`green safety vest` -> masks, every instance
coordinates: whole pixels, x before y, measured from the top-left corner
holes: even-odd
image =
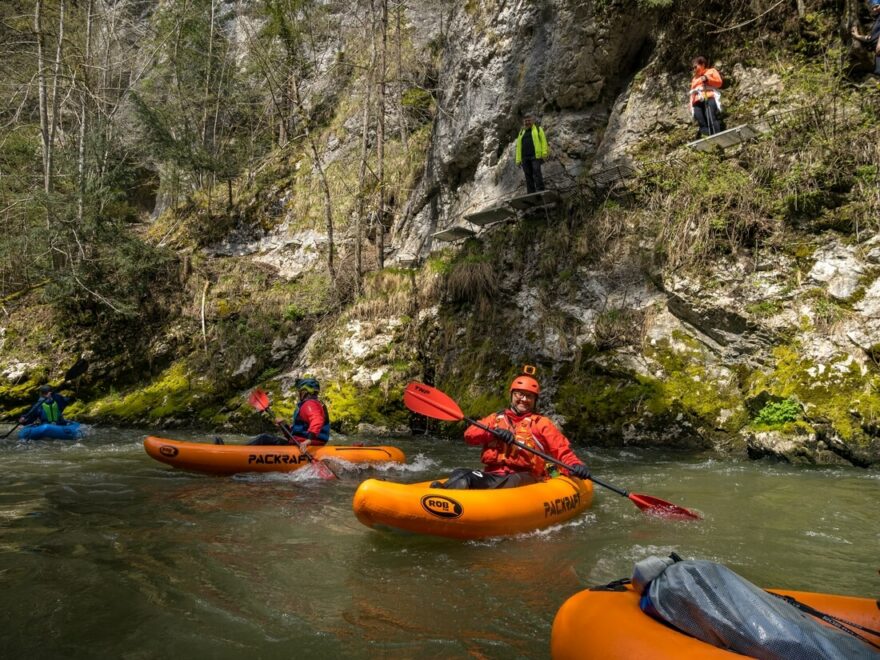
[[[57,402],[53,400],[51,402],[42,404],[42,408],[45,419],[49,423],[57,423],[61,415]]]
[[[543,128],[534,123],[531,128],[532,141],[535,149],[535,159],[545,159],[549,154],[549,149]],[[525,127],[519,133],[516,142],[516,164],[519,165],[522,161],[522,138],[525,132]]]

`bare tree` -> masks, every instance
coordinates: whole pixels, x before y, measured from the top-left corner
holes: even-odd
[[[363,220],[365,212],[365,182],[369,152],[368,148],[369,144],[370,113],[372,98],[373,74],[377,57],[377,47],[375,35],[375,13],[373,3],[371,2],[370,20],[364,24],[364,31],[370,35],[371,45],[370,60],[364,79],[361,137],[360,160],[358,178],[358,195],[355,219],[356,225],[355,255],[356,259],[356,278],[358,289],[360,287],[363,270],[362,245],[363,239]]]
[[[42,142],[42,158],[44,181],[44,191],[48,193],[51,188],[51,179],[49,166],[50,162],[50,135],[47,104],[47,96],[44,51],[44,35],[42,25],[42,16],[43,4],[42,0],[36,0],[34,22],[34,28],[36,37],[37,57],[37,68],[40,126]]]
[[[386,87],[385,86],[387,69],[386,64],[388,17],[388,7],[387,0],[380,0],[381,8],[381,44],[378,77],[377,122],[377,162],[378,200],[376,212],[377,262],[380,270],[384,268],[385,236],[385,225],[384,220],[385,200],[384,157],[385,115]]]
[[[93,9],[93,0],[88,0],[86,12],[86,32],[80,98],[80,115],[79,138],[77,161],[78,189],[77,194],[77,221],[80,226],[83,221],[86,183],[85,146],[88,133],[88,103],[91,60]]]
[[[406,3],[402,0],[397,0],[395,13],[396,19],[395,39],[396,49],[396,99],[398,107],[399,132],[402,145],[407,152],[408,134],[406,123],[406,118],[403,108],[403,78],[402,55],[402,15]]]
[[[60,98],[58,87],[63,50],[65,11],[65,0],[60,0],[59,9],[59,18],[55,58],[53,70],[52,91],[52,113],[49,124],[49,142],[47,151],[46,172],[47,170],[46,192],[51,194],[53,186],[53,179],[52,175],[53,169],[54,145],[60,116],[59,112],[60,104]]]

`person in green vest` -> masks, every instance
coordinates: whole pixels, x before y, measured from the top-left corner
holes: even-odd
[[[53,391],[51,385],[42,385],[39,389],[39,399],[29,411],[19,419],[19,424],[26,425],[40,421],[40,423],[49,423],[59,425],[66,425],[67,421],[63,416],[63,410],[68,406],[68,400],[63,396]]]
[[[545,134],[543,128],[537,124],[533,114],[529,113],[523,117],[523,126],[516,139],[516,165],[521,166],[525,174],[527,193],[529,194],[545,190],[541,169],[544,159],[548,157],[549,151]]]

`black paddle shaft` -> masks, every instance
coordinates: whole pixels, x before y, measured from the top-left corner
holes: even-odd
[[[0,439],[4,439],[10,436],[21,424],[21,422],[18,422],[5,435],[1,436],[0,435]]]
[[[572,467],[541,451],[523,444],[515,439],[512,444],[524,450],[532,453],[550,462],[568,470],[572,470]],[[595,483],[621,495],[625,497],[629,496],[629,492],[624,490],[603,482],[590,475],[589,479]],[[500,437],[498,429],[494,429],[487,426],[478,421],[465,417],[463,420],[469,423]]]
[[[292,440],[300,451],[301,453],[305,455],[308,462],[313,463],[315,459],[305,450],[288,429],[282,421],[275,424],[281,431],[284,436],[290,441]],[[274,418],[270,405],[268,405],[264,408],[264,412],[268,413]]]

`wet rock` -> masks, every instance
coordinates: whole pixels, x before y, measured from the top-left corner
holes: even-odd
[[[821,433],[805,431],[801,429],[796,433],[787,433],[780,431],[765,431],[747,434],[746,445],[749,457],[753,459],[772,458],[793,464],[814,465],[854,465],[852,451],[840,440],[829,441],[823,438]]]
[[[232,375],[234,377],[242,376],[247,377],[253,376],[257,366],[258,366],[258,360],[255,355],[251,355],[242,360],[242,361]]]
[[[855,293],[859,286],[860,279],[864,272],[864,268],[856,253],[856,248],[835,243],[819,248],[815,254],[816,262],[807,276],[815,282],[826,284],[829,295],[839,300],[847,300]]]
[[[29,375],[38,365],[30,363],[21,362],[12,360],[0,372],[0,376],[10,383],[15,384],[19,383],[28,379]]]

